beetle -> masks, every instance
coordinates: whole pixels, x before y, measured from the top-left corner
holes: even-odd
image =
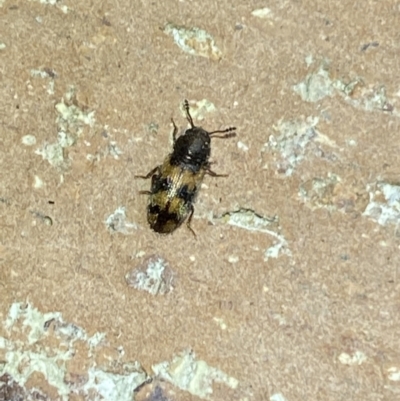
[[[141,194],[150,195],[147,210],[147,219],[150,226],[155,232],[162,234],[172,233],[187,219],[187,226],[194,235],[196,235],[190,224],[194,213],[194,203],[205,174],[215,177],[226,177],[226,174],[217,174],[211,170],[209,160],[211,149],[211,138],[230,138],[236,136],[235,127],[230,127],[223,130],[207,131],[201,127],[195,126],[190,112],[189,103],[185,99],[184,107],[190,127],[177,138],[178,128],[172,118],[173,130],[173,150],[165,159],[163,163],[157,166],[146,175],[135,177],[146,179],[152,178],[150,191],[140,191]]]

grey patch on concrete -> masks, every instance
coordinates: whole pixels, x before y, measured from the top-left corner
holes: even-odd
[[[148,124],[146,128],[149,133],[152,134],[157,134],[159,129],[159,124],[156,123],[156,122],[152,122]]]
[[[395,103],[387,97],[385,85],[365,85],[361,78],[357,78],[347,83],[340,81],[335,81],[334,85],[346,102],[355,108],[367,111],[377,111],[388,112],[397,117],[400,117],[400,111],[396,110],[393,105]]]
[[[53,166],[62,169],[68,167],[69,163],[66,157],[65,150],[75,144],[77,140],[82,134],[85,125],[91,127],[95,124],[94,111],[89,111],[83,110],[74,104],[75,94],[75,90],[72,86],[65,95],[65,97],[55,107],[57,114],[56,122],[57,126],[57,140],[52,143],[46,143],[40,148],[36,150],[36,154],[39,154]]]
[[[47,79],[47,93],[50,95],[54,95],[55,89],[55,79],[57,75],[55,71],[54,71],[49,68],[46,68],[42,69],[31,69],[30,74],[31,72],[31,77],[34,78]]]
[[[270,258],[276,258],[281,254],[285,254],[291,257],[291,252],[288,247],[288,243],[283,235],[279,233],[280,228],[277,216],[271,218],[262,216],[249,209],[240,209],[236,211],[226,213],[219,219],[224,223],[243,229],[250,231],[263,233],[273,237],[275,241],[273,245],[265,250],[264,255],[264,260],[266,261]]]
[[[301,197],[312,209],[325,208],[329,210],[335,210],[334,202],[332,198],[335,190],[335,186],[342,180],[338,176],[330,173],[327,177],[316,177],[305,182],[301,184],[299,194]]]
[[[130,234],[137,229],[137,225],[133,223],[127,221],[125,207],[119,207],[106,219],[105,223],[108,230],[112,232],[116,232],[121,233],[126,235]]]
[[[296,168],[305,157],[307,148],[312,141],[316,141],[317,137],[320,135],[316,128],[319,120],[318,118],[309,117],[305,120],[289,121],[279,121],[278,125],[274,128],[280,134],[276,136],[271,135],[268,142],[264,146],[262,150],[262,154],[269,151],[277,154],[281,157],[273,164],[275,164],[274,168],[278,174],[283,174],[287,176],[291,176]],[[269,168],[266,164],[263,168]]]
[[[368,185],[367,189],[369,193],[369,202],[364,213],[365,216],[369,217],[381,225],[395,224],[398,228],[400,225],[400,183],[391,183],[382,181],[374,184]]]
[[[199,397],[202,399],[210,399],[210,395],[214,392],[212,386],[214,382],[224,384],[233,389],[237,388],[239,381],[220,370],[210,366],[204,360],[196,360],[194,352],[190,351],[185,351],[179,355],[175,356],[171,362],[166,361],[153,366],[152,369],[159,378],[167,381],[179,388]]]
[[[277,229],[279,227],[278,223],[278,219],[276,216],[272,217],[264,217],[249,209],[241,209],[231,212],[226,213],[220,218],[224,223],[244,229],[249,231],[253,231],[266,233],[270,233],[271,228]]]
[[[338,94],[343,97],[345,101],[353,107],[359,109],[366,111],[379,111],[388,112],[400,118],[400,111],[396,110],[394,106],[395,102],[387,97],[385,85],[381,84],[367,85],[361,77],[357,77],[352,79],[347,82],[339,79],[335,80],[331,78],[329,70],[329,63],[325,62],[314,72],[309,73],[304,80],[293,86],[293,90],[300,95],[303,100],[309,102],[318,102],[326,97]]]
[[[368,193],[360,182],[348,182],[342,179],[338,176],[334,174],[329,174],[325,177],[315,177],[302,183],[299,189],[299,196],[305,204],[313,210],[323,208],[332,211],[339,211],[345,213],[349,213],[354,212],[359,213],[363,213],[368,203]]]
[[[123,154],[123,151],[120,149],[115,141],[110,141],[108,145],[107,151],[109,155],[113,157],[115,160],[119,160],[119,156]]]
[[[164,33],[172,37],[177,46],[183,51],[191,55],[201,56],[209,59],[219,61],[222,57],[222,52],[216,45],[214,38],[209,33],[202,29],[195,27],[188,28],[183,26],[179,26],[172,23],[167,23],[163,29]]]
[[[99,162],[106,157],[110,156],[111,157],[115,160],[119,160],[121,154],[122,156],[123,152],[118,146],[116,141],[112,141],[107,139],[107,144],[105,148],[97,150],[96,153],[87,153],[86,155],[86,159],[90,162],[92,163]]]
[[[147,376],[138,363],[131,364],[124,364],[124,373],[117,373],[93,367],[88,370],[88,380],[83,387],[84,393],[89,394],[93,392],[102,397],[96,399],[103,399],[109,401],[132,401],[134,392],[141,384],[147,381]]]
[[[143,290],[148,292],[153,295],[161,294],[165,294],[173,290],[173,283],[174,275],[167,261],[158,255],[153,255],[146,258],[135,268],[126,274],[125,278],[128,285],[139,290]]]
[[[105,334],[98,332],[89,337],[84,329],[73,324],[64,321],[60,312],[53,312],[43,313],[30,304],[14,303],[10,307],[6,320],[2,323],[5,330],[5,337],[0,337],[0,349],[5,358],[0,363],[0,385],[7,380],[6,384],[0,387],[0,397],[5,385],[9,394],[18,394],[24,392],[29,395],[31,390],[24,387],[32,375],[40,374],[58,392],[59,400],[65,401],[69,400],[72,394],[81,394],[91,400],[100,399],[106,399],[110,401],[131,401],[134,390],[149,378],[138,362],[122,363],[117,360],[110,361],[110,366],[99,366],[96,362],[96,355],[99,350],[103,351],[109,346],[105,344]],[[87,375],[77,374],[68,371],[68,367],[77,353],[79,347],[82,358],[84,349],[87,349],[87,359],[89,363]],[[47,399],[43,397],[32,399]]]
[[[37,149],[35,153],[42,156],[44,160],[47,160],[52,166],[60,168],[65,168],[68,166],[68,162],[65,157],[64,151],[64,147],[58,142],[53,143],[48,143],[44,144],[41,148]]]
[[[333,83],[329,76],[329,72],[325,68],[321,66],[316,72],[308,74],[304,80],[293,87],[294,91],[299,94],[304,101],[311,102],[316,102],[328,96],[332,96],[334,92]]]
[[[17,381],[10,375],[7,373],[0,375],[0,401],[30,401],[39,400],[46,401],[51,399],[38,390],[33,388],[27,389],[19,385]]]

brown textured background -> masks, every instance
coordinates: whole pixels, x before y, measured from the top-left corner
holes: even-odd
[[[0,7],[0,41],[6,45],[0,52],[0,136],[1,284],[0,312],[3,320],[13,302],[30,302],[42,312],[60,311],[65,320],[84,328],[88,333],[105,332],[109,343],[125,347],[125,361],[138,360],[149,373],[153,365],[191,347],[199,358],[239,380],[237,390],[214,384],[213,400],[266,400],[279,392],[288,400],[400,400],[400,381],[389,380],[388,368],[400,369],[400,320],[399,241],[395,224],[382,226],[362,214],[368,202],[367,185],[378,181],[399,182],[399,159],[400,33],[400,5],[393,1],[338,2],[314,1],[269,1],[272,16],[262,19],[250,13],[266,5],[259,1],[148,2],[144,1],[60,2],[57,6],[6,0]],[[198,200],[192,225],[198,236],[195,240],[185,227],[164,238],[149,230],[145,217],[146,199],[137,193],[149,186],[133,176],[145,173],[163,160],[170,145],[171,115],[182,129],[187,125],[178,107],[185,97],[194,102],[206,98],[216,106],[216,112],[206,114],[201,124],[210,130],[236,125],[238,138],[213,142],[214,170],[231,174],[227,179],[207,178]],[[311,148],[290,177],[274,170],[275,154],[262,151],[280,120],[297,120],[309,116],[320,117],[317,129],[338,146],[320,145],[322,158]],[[331,78],[347,82],[361,76],[363,88],[384,85],[390,104],[377,111],[353,107],[336,93],[317,102],[305,102],[292,88],[325,62]],[[72,85],[77,90],[72,102],[82,110],[95,111],[95,125],[83,125],[83,132],[74,145],[65,150],[66,165],[57,169],[34,151],[57,140],[56,106]],[[269,236],[227,225],[214,217],[243,207],[263,216],[276,216],[291,253],[264,262],[264,251],[273,242]],[[140,254],[163,256],[175,274],[174,291],[156,297],[127,286],[124,275],[138,264]],[[167,22],[204,29],[213,36],[224,57],[219,62],[185,53],[161,29]],[[341,186],[326,196],[333,199],[331,208],[314,207],[299,196],[300,186],[310,180],[330,174],[341,176]],[[108,231],[104,220],[120,206],[126,207],[127,220],[138,226],[125,235]],[[345,212],[334,204],[341,193],[367,200]],[[365,362],[349,366],[340,362],[339,354],[365,353]],[[54,71],[55,77],[32,77],[31,69]],[[36,146],[26,146],[20,141],[27,134],[36,136]],[[116,160],[108,151],[114,142],[123,153]],[[87,359],[85,352],[71,366],[71,373]],[[35,175],[43,181],[43,188],[35,189]],[[315,62],[308,68],[304,59],[311,54]],[[239,140],[250,148],[246,152],[236,146]],[[224,320],[227,329],[222,330],[215,318]],[[42,216],[50,216],[54,225],[48,226]],[[48,93],[49,82],[54,81],[54,93]],[[65,14],[59,6],[66,5],[71,10]],[[378,42],[362,51],[364,43]],[[228,262],[231,255],[238,257],[237,263]],[[183,391],[180,399],[190,399]]]

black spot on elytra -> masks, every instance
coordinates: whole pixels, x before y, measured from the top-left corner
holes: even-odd
[[[156,225],[160,225],[165,224],[170,221],[172,221],[177,223],[181,220],[180,219],[178,214],[169,210],[169,208],[170,204],[168,203],[165,207],[161,207],[157,204],[156,204],[151,203],[148,207],[148,213],[156,216]]]
[[[154,204],[150,204],[148,207],[148,212],[151,214],[157,214],[157,215],[159,214],[161,210],[159,206],[160,205]]]
[[[191,203],[194,201],[194,197],[196,193],[196,187],[193,188],[193,190],[189,190],[188,185],[183,185],[179,190],[177,194],[178,197],[183,200],[187,205],[187,203]]]
[[[171,183],[171,179],[169,177],[165,177],[155,176],[152,180],[152,184],[151,191],[153,194],[157,193],[161,191],[168,191],[170,187]]]
[[[167,233],[172,231],[182,223],[183,219],[179,217],[178,213],[170,212],[164,209],[159,211],[156,215],[156,219],[151,225],[153,230],[159,233]]]

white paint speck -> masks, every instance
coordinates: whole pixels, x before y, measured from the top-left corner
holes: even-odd
[[[219,326],[222,330],[226,330],[227,328],[227,326],[223,319],[221,318],[214,317],[213,319]]]
[[[43,78],[41,79],[49,78],[49,74],[44,70],[36,69],[32,69],[31,68],[30,73],[33,78]]]
[[[242,150],[246,152],[249,150],[249,147],[241,141],[238,141],[237,144],[238,149]]]
[[[311,64],[312,66],[312,64],[314,60],[312,55],[309,55],[305,57],[305,61],[308,68]]]
[[[36,144],[36,137],[33,135],[32,135],[29,134],[22,137],[22,143],[27,146],[32,146]]]
[[[259,18],[264,18],[271,17],[272,15],[272,10],[267,7],[263,7],[265,8],[256,9],[251,12],[252,15]]]
[[[400,368],[398,367],[391,367],[387,370],[388,374],[388,379],[392,381],[400,381]]]
[[[276,393],[274,394],[270,397],[270,401],[287,401],[287,399],[280,393]]]
[[[44,185],[43,181],[42,180],[39,176],[35,175],[34,178],[33,188],[38,189],[42,188]]]
[[[236,255],[230,255],[228,258],[228,262],[233,264],[238,262],[239,261],[239,257]]]
[[[353,139],[350,139],[346,140],[346,142],[348,145],[353,147],[357,145],[357,141]]]
[[[345,352],[340,354],[338,359],[342,364],[349,365],[360,365],[367,360],[367,356],[362,352],[360,351],[356,351],[351,355]]]

